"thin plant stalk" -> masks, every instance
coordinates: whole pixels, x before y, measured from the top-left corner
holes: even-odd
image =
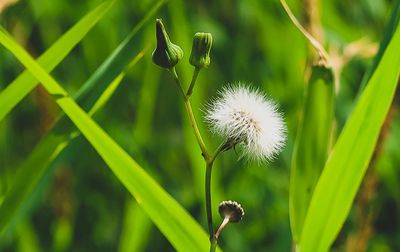
[[[213,162],[209,163],[207,161],[206,167],[205,186],[205,195],[206,203],[207,219],[209,234],[210,236],[210,240],[212,240],[214,234],[213,227],[212,222],[213,224],[212,217],[211,197],[211,176],[212,172]]]
[[[210,252],[212,252],[216,250],[218,236],[220,232],[221,227],[220,227],[218,234],[214,234],[212,214],[211,199],[211,180],[212,168],[215,160],[218,155],[227,147],[225,142],[220,145],[212,156],[208,153],[207,149],[197,125],[189,99],[191,95],[197,79],[199,73],[201,69],[196,67],[193,74],[192,80],[188,89],[187,93],[185,93],[182,85],[177,74],[175,67],[169,69],[182,95],[190,123],[201,151],[206,164],[205,187],[206,208],[208,228],[210,237]]]
[[[193,89],[199,73],[201,69],[202,68],[196,67],[195,66],[191,82],[187,92],[186,95],[189,98],[190,97],[193,91]]]
[[[215,160],[218,155],[218,154],[222,152],[225,146],[225,142],[218,147],[218,148],[213,155],[210,160],[206,161],[206,166],[205,187],[205,191],[206,205],[207,215],[208,227],[210,236],[210,240],[212,240],[214,236],[214,232],[212,224],[212,217],[211,196],[211,177],[213,165]]]
[[[206,172],[205,189],[206,207],[208,227],[210,237],[210,241],[214,234],[212,224],[212,220],[211,197],[211,173],[213,164],[215,157],[212,159],[208,153],[207,149],[197,125],[193,112],[189,98],[189,96],[185,93],[176,71],[175,66],[169,70],[173,76],[175,81],[178,86],[183,97],[184,102],[187,113],[198,144],[202,152],[202,155],[206,163]],[[194,73],[190,87],[193,87],[197,77],[199,71],[194,70]]]
[[[192,128],[193,128],[196,139],[200,148],[202,152],[203,157],[206,162],[210,159],[210,155],[208,153],[207,149],[197,125],[193,112],[189,98],[185,93],[175,69],[175,67],[169,69],[173,76],[175,81],[179,88],[183,97],[184,102],[185,106],[190,122]]]

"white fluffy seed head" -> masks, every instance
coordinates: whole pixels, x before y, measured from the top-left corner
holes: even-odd
[[[212,102],[206,106],[206,113],[205,118],[213,132],[219,134],[228,139],[232,139],[239,142],[243,145],[243,154],[248,155],[250,159],[261,160],[270,160],[283,148],[286,137],[286,128],[282,116],[277,110],[276,104],[266,98],[267,97],[259,91],[253,88],[246,87],[239,83],[238,85],[225,87]]]

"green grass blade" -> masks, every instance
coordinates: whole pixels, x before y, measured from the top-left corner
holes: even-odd
[[[58,40],[42,55],[38,58],[38,62],[46,71],[51,72],[68,54],[107,12],[116,0],[112,0],[103,3],[95,9],[87,14]],[[38,83],[36,79],[27,71],[25,71],[11,83],[0,94],[0,122]]]
[[[70,121],[64,115],[57,122],[50,132],[45,136],[41,140],[35,147],[26,160],[17,168],[18,174],[14,179],[14,183],[4,199],[4,204],[0,205],[0,236],[4,234],[8,227],[12,226],[15,221],[21,214],[21,212],[24,207],[24,199],[27,199],[33,193],[39,182],[47,170],[49,165],[61,152],[70,142],[73,138],[77,136],[76,129]],[[88,81],[83,84],[76,97],[83,107],[92,114],[104,104],[119,84],[126,74],[128,69],[134,65],[143,55],[144,51],[140,51],[133,61],[129,62],[131,55],[139,51],[135,46],[137,43],[138,32],[144,24],[162,5],[165,1],[159,1],[153,8],[148,11],[146,16],[136,25],[132,31],[94,73]],[[106,80],[112,80],[112,83],[108,86]]]
[[[400,72],[400,27],[398,26],[377,67],[355,107],[326,163],[313,195],[305,221],[300,242],[300,248],[301,252],[318,251],[327,251],[336,237],[348,214],[373,152],[378,136],[394,95]]]
[[[27,220],[23,222],[17,227],[18,239],[18,250],[16,251],[23,252],[37,252],[42,251],[42,250],[39,245],[38,239],[31,223]]]
[[[16,170],[18,171],[13,183],[2,204],[0,204],[0,236],[5,232],[10,225],[14,223],[15,219],[19,216],[20,212],[24,205],[23,202],[34,192],[34,188],[38,185],[39,180],[42,178],[50,164],[64,149],[70,142],[74,138],[79,135],[75,128],[70,126],[70,121],[64,120],[58,120],[50,132],[43,137],[30,154]],[[103,95],[99,97],[97,101],[89,113],[93,114],[109,99],[124,77],[129,69],[131,67],[139,60],[143,57],[143,51],[136,56],[128,66],[125,71],[118,75],[116,79],[111,83],[107,89],[103,90]],[[98,92],[93,92],[91,93],[97,97]],[[99,86],[91,86],[92,89],[99,88]]]
[[[17,169],[18,173],[10,190],[7,194],[3,204],[0,207],[0,236],[11,226],[18,217],[21,211],[24,207],[24,200],[30,196],[47,170],[49,165],[61,152],[70,142],[73,138],[77,136],[76,129],[70,121],[64,115],[57,122],[49,133],[41,139],[29,156]],[[146,21],[159,9],[164,1],[159,1],[148,13],[134,28],[132,31],[85,83],[84,83],[76,96],[77,100],[81,101],[81,105],[92,114],[104,104],[119,84],[127,72],[143,55],[144,51],[140,51],[136,57],[129,63],[131,55],[139,51],[137,47],[133,47],[138,43],[134,40],[139,36],[138,32]],[[108,87],[106,80],[113,80],[110,78],[115,78]]]
[[[119,248],[119,252],[130,252],[145,251],[145,246],[149,239],[149,234],[151,230],[152,225],[151,221],[145,213],[133,199],[129,198],[126,205],[125,209],[125,213],[123,229],[121,235]]]
[[[374,59],[372,64],[365,75],[364,75],[361,86],[360,90],[361,92],[371,77],[373,72],[374,72],[382,57],[384,52],[392,37],[400,21],[400,1],[395,1],[393,4],[393,10],[389,21],[384,33],[382,42],[380,44],[379,49],[375,58]]]
[[[316,65],[312,67],[311,76],[308,83],[304,107],[304,112],[296,140],[293,155],[291,170],[289,202],[289,208],[291,227],[294,241],[298,242],[301,235],[301,232],[313,191],[324,166],[328,153],[329,140],[332,127],[334,104],[334,82],[332,69],[322,66]]]
[[[94,96],[98,99],[97,100],[94,104],[90,104],[91,106],[89,113],[91,116],[95,113],[102,107],[106,104],[120,84],[121,82],[125,77],[128,72],[138,61],[142,59],[145,54],[147,50],[148,49],[143,49],[145,50],[140,51],[126,67],[123,72],[116,76],[114,80],[106,87],[101,85],[97,86],[95,85],[93,86],[96,91],[98,90],[102,90],[102,93],[98,92],[91,92],[93,96]],[[109,69],[104,69],[104,73],[109,71],[107,70]],[[118,61],[117,60],[114,56],[114,61]]]
[[[45,168],[49,165],[51,161],[55,159],[66,146],[69,141],[69,139],[75,136],[66,134],[62,135],[51,133],[44,138],[36,145],[34,150],[30,154],[28,158],[18,167],[17,174],[15,177],[14,182],[6,194],[4,200],[0,206],[0,237],[5,234],[5,232],[9,226],[13,226],[17,218],[21,212],[22,203],[30,195],[40,179],[45,172]]]
[[[207,251],[209,247],[209,240],[207,235],[197,222],[164,190],[110,137],[82,110],[61,86],[38,64],[32,59],[28,53],[13,40],[2,27],[0,30],[0,42],[19,59],[22,64],[40,81],[48,92],[55,97],[57,103],[99,154],[121,182],[134,197],[148,215],[161,231],[178,251]]]
[[[97,97],[102,94],[101,90],[117,77],[130,62],[133,57],[139,53],[138,44],[134,39],[134,38],[138,37],[138,33],[143,26],[156,12],[166,1],[162,0],[156,3],[153,8],[147,12],[146,16],[142,19],[139,22],[124,40],[113,52],[99,68],[96,73],[91,76],[91,77],[79,91],[75,97],[77,102],[82,108],[86,110],[93,106],[97,100]],[[92,89],[92,86],[99,86],[103,86],[98,89]],[[93,90],[97,94],[93,96]]]

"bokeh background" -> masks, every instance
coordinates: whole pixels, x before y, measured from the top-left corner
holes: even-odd
[[[227,251],[290,251],[292,246],[288,211],[288,196],[291,156],[298,123],[302,109],[307,68],[310,63],[310,49],[304,37],[292,24],[277,0],[271,1],[254,0],[242,1],[194,1],[172,0],[165,3],[156,16],[162,18],[172,40],[183,48],[185,56],[176,69],[186,86],[190,80],[193,69],[188,62],[193,34],[198,31],[212,32],[214,40],[210,67],[201,72],[193,97],[193,106],[207,144],[215,148],[221,140],[211,135],[201,118],[203,106],[223,85],[240,81],[260,88],[279,104],[288,128],[288,141],[283,153],[270,163],[254,163],[241,158],[233,151],[226,153],[218,159],[213,176],[213,202],[215,213],[215,227],[220,221],[216,207],[220,201],[230,199],[240,202],[247,211],[244,220],[238,224],[228,226],[222,233],[220,244]],[[4,236],[0,238],[0,251],[175,251],[169,243],[145,215],[102,160],[83,137],[78,137],[51,165]],[[137,42],[137,48],[146,48],[145,57],[133,67],[104,108],[96,114],[95,119],[121,146],[206,228],[203,188],[204,168],[200,152],[186,118],[178,91],[170,75],[151,62],[151,50],[155,47],[154,25],[153,21],[146,23]],[[318,35],[334,60],[337,78],[334,140],[340,131],[357,98],[364,75],[371,63],[380,41],[394,1],[382,0],[334,0],[320,1],[320,5],[307,6],[311,1],[287,1],[301,22],[307,24],[307,12],[312,8],[318,10],[320,17]],[[400,251],[400,134],[399,101],[397,97],[386,120],[376,152],[350,214],[333,248],[334,251]],[[42,53],[86,13],[100,4],[100,0],[20,0],[7,6],[7,0],[0,0],[0,22],[35,58]],[[51,74],[73,95],[156,2],[151,0],[132,1],[118,0],[113,8]],[[49,130],[61,111],[40,85],[25,98],[0,124],[0,201],[12,183],[18,165],[27,157],[41,137]],[[25,69],[3,46],[0,50],[0,91],[4,88]]]

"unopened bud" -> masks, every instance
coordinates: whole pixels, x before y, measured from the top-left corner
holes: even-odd
[[[169,69],[175,66],[178,62],[183,56],[183,52],[181,48],[177,45],[173,44],[170,40],[161,19],[156,19],[156,32],[157,46],[152,55],[152,59],[155,64],[163,68]]]
[[[208,67],[210,64],[210,55],[209,57],[211,47],[212,45],[212,37],[211,33],[205,33],[199,32],[194,35],[192,49],[190,59],[189,61],[191,65],[192,65],[199,68]]]

